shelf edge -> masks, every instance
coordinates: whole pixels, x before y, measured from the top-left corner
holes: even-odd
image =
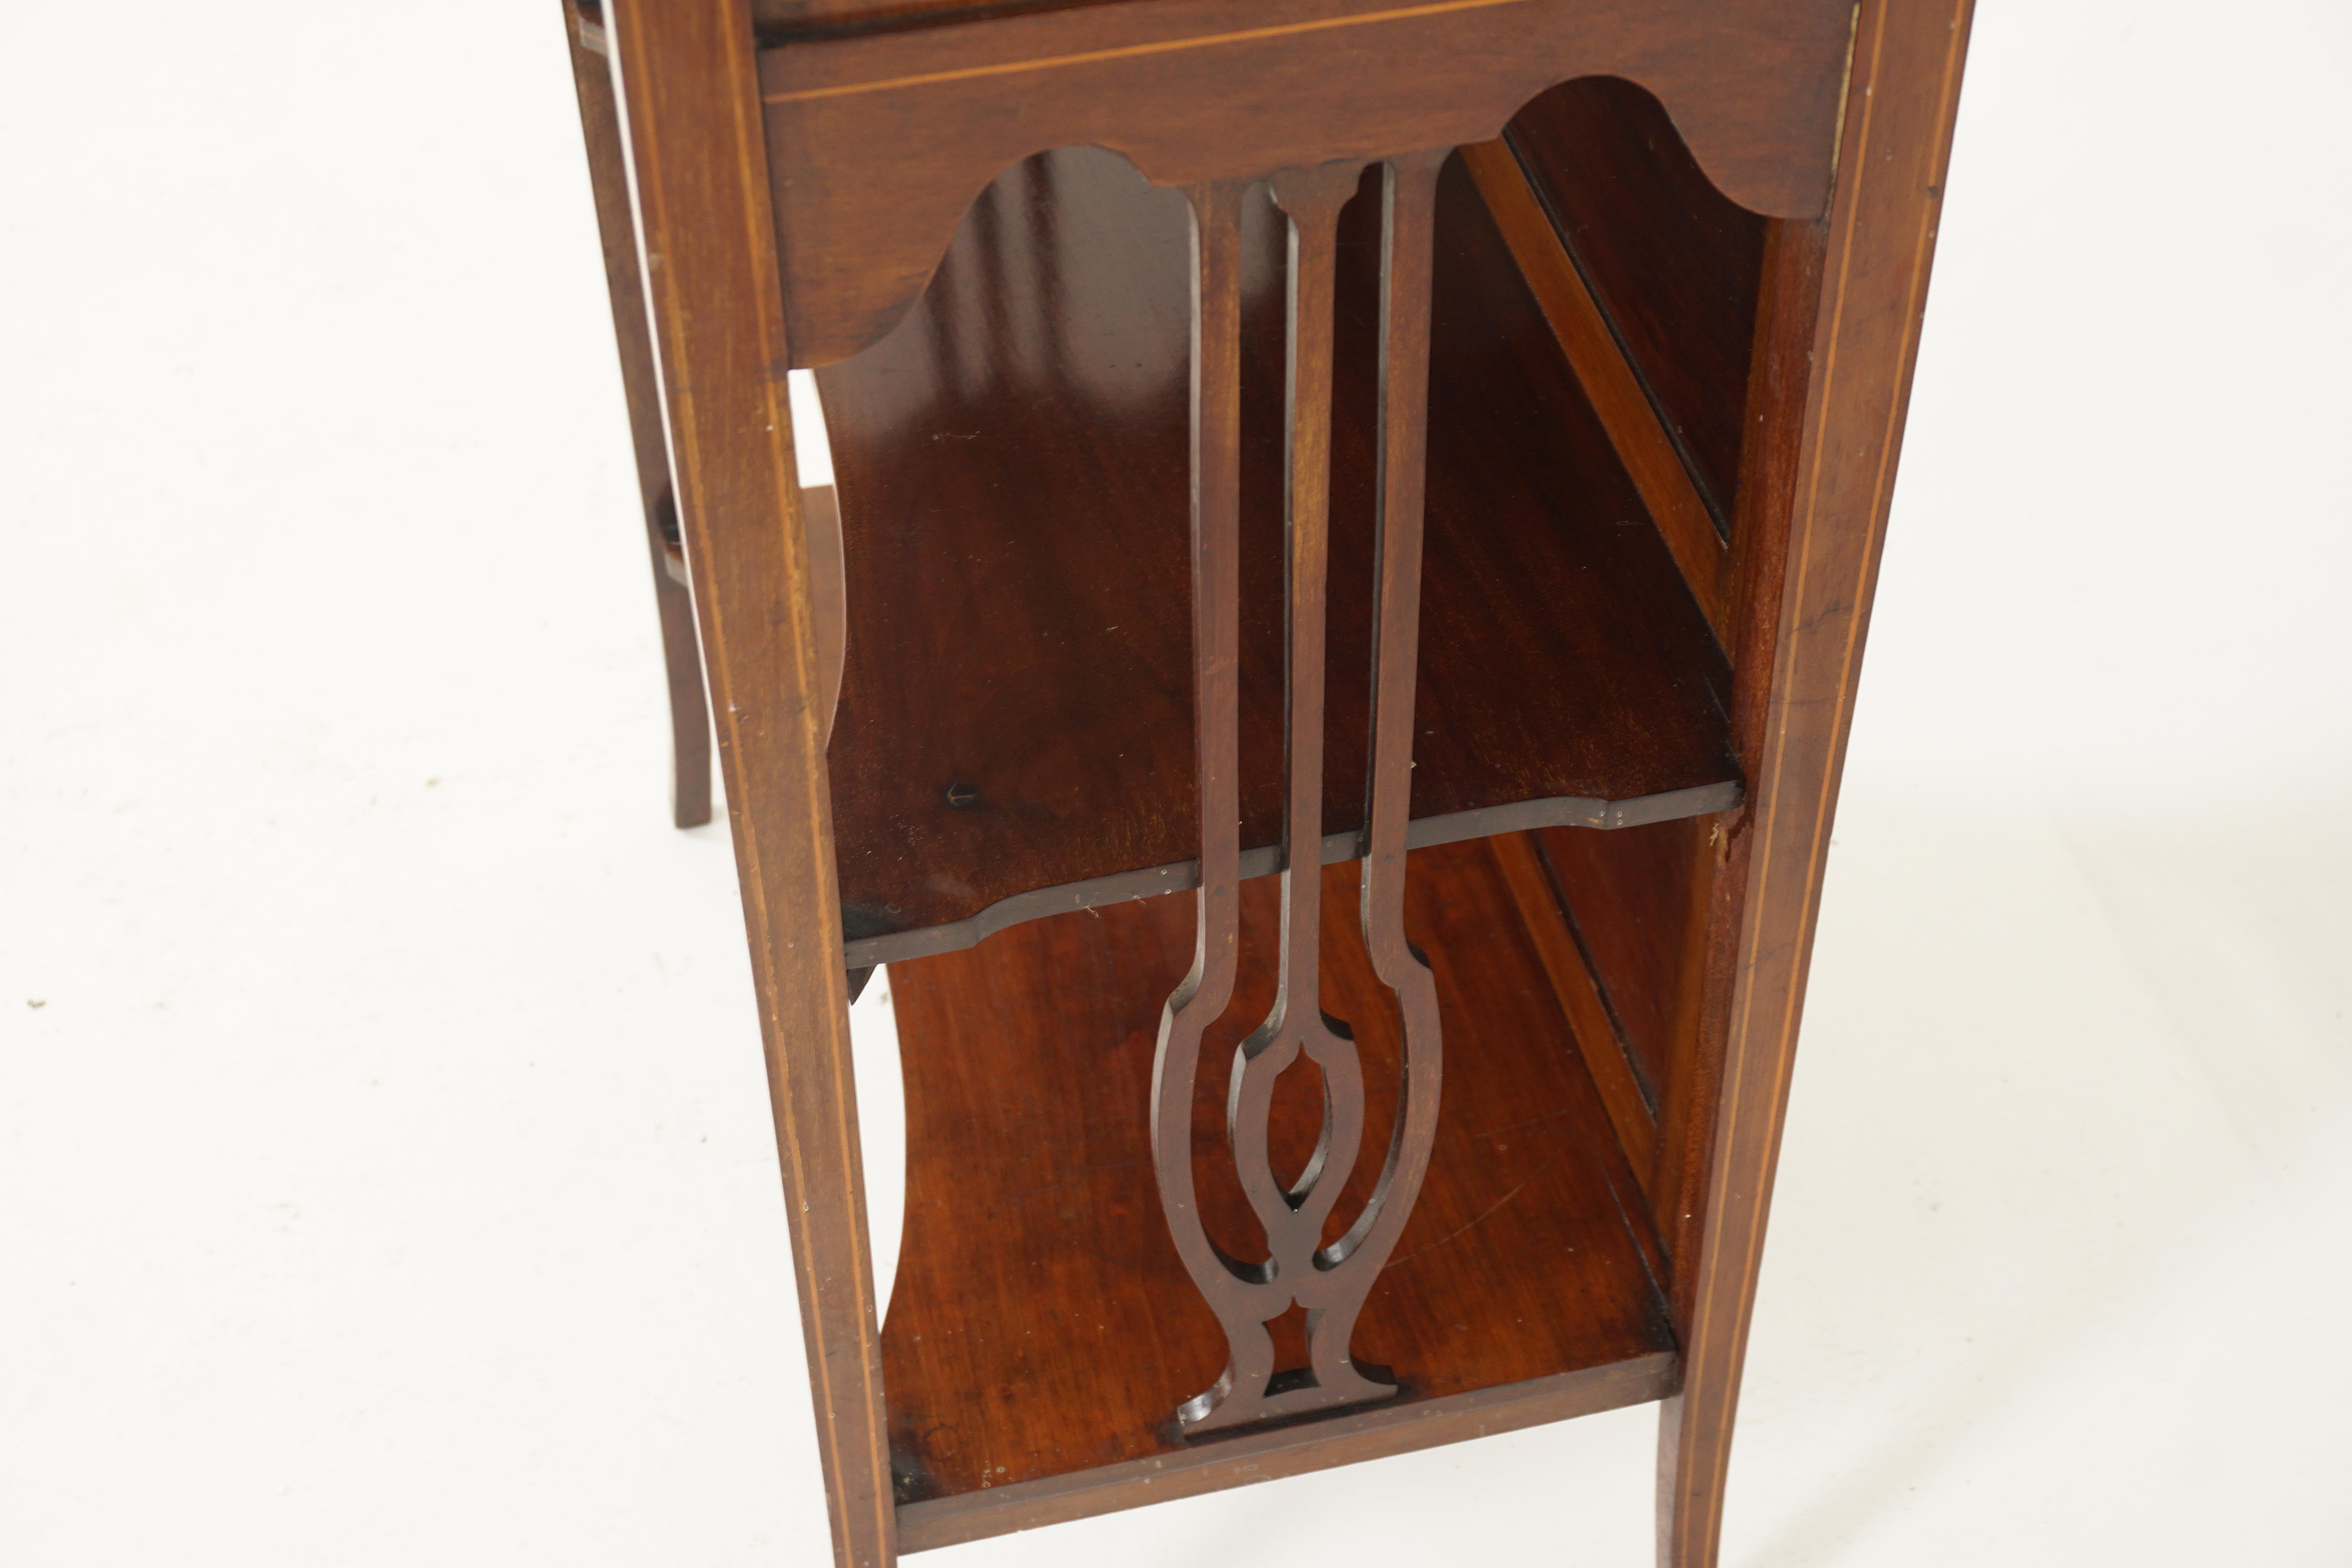
[[[845,963],[853,970],[962,950],[1015,924],[1074,910],[1194,889],[1198,885],[1197,862],[1190,860],[1027,891],[999,900],[963,921],[845,942]],[[1614,802],[1575,796],[1548,798],[1415,819],[1407,832],[1409,850],[1551,826],[1616,829],[1735,809],[1745,798],[1738,781],[1727,781]],[[1282,848],[1276,844],[1246,850],[1241,857],[1240,876],[1244,880],[1276,873],[1282,868]],[[1321,858],[1324,865],[1348,861],[1360,857],[1360,833],[1348,832],[1325,836]]]
[[[1664,1398],[1673,1386],[1677,1356],[1668,1350],[1626,1361],[1412,1404],[1379,1405],[1355,1414],[1241,1434],[1168,1455],[949,1498],[901,1504],[897,1511],[900,1552],[923,1551],[1112,1511],[1532,1426]]]

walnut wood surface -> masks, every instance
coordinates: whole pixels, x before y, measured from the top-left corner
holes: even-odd
[[[570,0],[565,0],[564,16],[604,263],[663,643],[672,732],[672,815],[680,829],[700,826],[711,820],[711,726],[690,597],[682,570],[672,571],[678,545],[667,450],[613,82],[603,28]]]
[[[843,1568],[885,1568],[896,1557],[875,1292],[866,1220],[842,941],[824,752],[824,706],[808,545],[797,483],[784,364],[790,361],[764,181],[713,176],[713,171],[757,172],[763,159],[749,18],[740,0],[626,0],[607,9],[608,37],[622,92],[643,246],[660,264],[646,269],[677,494],[741,887],[836,1563]]]
[[[1024,163],[975,206],[932,288],[902,330],[860,357],[820,373],[845,531],[850,630],[840,715],[829,755],[842,884],[854,937],[945,925],[1024,892],[1189,861],[1196,855],[1187,549],[1188,285],[1183,195],[1152,188],[1115,154],[1074,149]],[[1626,801],[1738,778],[1724,739],[1729,669],[1475,188],[1456,165],[1440,182],[1432,345],[1425,565],[1412,811],[1418,819],[1560,796]],[[1279,844],[1283,814],[1283,230],[1262,194],[1244,203],[1241,811],[1244,850]],[[1364,825],[1379,293],[1378,205],[1361,194],[1343,213],[1339,237],[1325,831],[1353,834]]]
[[[1754,757],[1750,813],[1728,863],[1739,889],[1729,932],[1709,953],[1731,970],[1720,1088],[1704,1177],[1683,1200],[1700,1229],[1680,1251],[1675,1289],[1685,1331],[1685,1384],[1666,1405],[1660,1435],[1660,1561],[1667,1568],[1707,1568],[1716,1562],[1734,1416],[1835,801],[1922,319],[1971,12],[1970,0],[1865,0],[1859,14],[1838,191],[1818,258],[1822,279],[1806,366],[1761,421],[1769,426],[1801,410],[1783,481],[1779,458],[1743,476],[1764,509],[1787,506],[1786,551],[1743,585],[1744,616],[1768,630],[1769,658],[1744,658],[1738,727],[1743,752]],[[1793,246],[1784,271],[1801,277],[1805,247]]]
[[[1738,477],[1765,223],[1711,182],[1655,97],[1627,81],[1595,78],[1553,89],[1525,107],[1507,135],[1683,453],[1720,529],[1728,530]]]
[[[1220,1438],[1187,1445],[1170,1418],[1174,1405],[1214,1380],[1227,1355],[1223,1331],[1192,1288],[1159,1212],[1145,1123],[1158,1012],[1193,955],[1190,900],[1172,897],[1029,922],[972,949],[891,968],[908,1099],[908,1208],[883,1355],[900,1501],[963,1497],[1106,1467],[1215,1447]],[[1355,1331],[1355,1353],[1391,1369],[1406,1405],[1647,1358],[1672,1349],[1662,1298],[1626,1218],[1642,1200],[1507,884],[1484,842],[1414,852],[1405,888],[1404,932],[1430,959],[1451,1060],[1431,1166],[1411,1220]],[[1394,1005],[1372,971],[1345,894],[1348,871],[1329,868],[1322,946],[1323,1006],[1355,1022],[1368,1089],[1367,1143],[1378,1147],[1393,1127],[1399,1044]],[[1203,1063],[1221,1063],[1274,1001],[1278,914],[1273,880],[1243,885],[1240,960],[1232,1005],[1208,1036]],[[1252,1257],[1253,1215],[1223,1150],[1224,1082],[1205,1071],[1193,1109],[1197,1192],[1212,1233],[1235,1257]],[[1313,1148],[1321,1113],[1316,1097],[1276,1098],[1272,1148],[1277,1168],[1298,1169]],[[1370,1190],[1377,1172],[1360,1162],[1326,1230],[1339,1235]],[[1148,1484],[1082,1511],[1152,1500]]]
[[[787,45],[761,58],[778,234],[797,363],[819,367],[855,353],[888,331],[921,291],[967,206],[1003,169],[1048,148],[1096,144],[1127,153],[1156,184],[1172,187],[1495,138],[1519,106],[1555,83],[1598,73],[1640,79],[1673,107],[1675,122],[1717,185],[1756,211],[1811,217],[1823,210],[1852,13],[1843,0],[1155,0],[1149,4],[1085,6]]]

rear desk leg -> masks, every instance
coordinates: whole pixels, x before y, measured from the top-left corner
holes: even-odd
[[[600,14],[593,5],[584,24],[578,0],[564,0],[564,11],[632,434],[664,648],[673,732],[673,817],[680,829],[711,821],[710,725],[659,402],[659,392],[634,229],[617,110]]]
[[[865,1209],[824,743],[830,707],[806,524],[795,473],[786,378],[790,359],[774,244],[751,24],[745,0],[614,0],[605,9],[622,94],[650,283],[671,448],[748,925],[836,1563],[843,1568],[888,1568],[896,1552],[873,1279]]]
[[[1924,303],[1972,0],[1864,0],[1859,13],[1836,186],[1827,226],[1778,224],[1768,260],[1759,348],[1771,353],[1772,316],[1779,311],[1780,406],[1750,409],[1791,435],[1750,431],[1766,454],[1742,475],[1744,527],[1785,528],[1785,546],[1750,546],[1743,562],[1734,739],[1749,780],[1748,805],[1724,849],[1715,935],[1719,1087],[1707,1125],[1686,1129],[1689,1155],[1674,1215],[1674,1316],[1684,1344],[1682,1386],[1665,1404],[1661,1425],[1658,1557],[1663,1568],[1711,1568],[1717,1560],[1734,1417],[1829,837]]]

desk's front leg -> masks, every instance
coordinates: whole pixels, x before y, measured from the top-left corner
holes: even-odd
[[[1786,371],[1759,412],[1767,454],[1742,481],[1769,493],[1739,527],[1771,538],[1744,563],[1733,737],[1750,793],[1724,863],[1730,891],[1711,940],[1724,974],[1713,1068],[1720,1073],[1710,1125],[1661,1132],[1669,1156],[1687,1145],[1691,1167],[1674,1208],[1674,1316],[1683,1344],[1682,1386],[1665,1404],[1661,1429],[1658,1557],[1663,1568],[1712,1568],[1717,1558],[1733,1426],[1832,823],[1925,300],[1972,0],[1867,0],[1859,12],[1837,186],[1825,226],[1789,223],[1768,264],[1759,345]]]
[[[867,1235],[824,745],[832,704],[807,528],[795,476],[782,290],[776,268],[751,19],[742,0],[628,0],[607,8],[635,176],[637,216],[658,342],[670,450],[739,865],[837,1563],[844,1568],[887,1568],[896,1554],[873,1272]]]

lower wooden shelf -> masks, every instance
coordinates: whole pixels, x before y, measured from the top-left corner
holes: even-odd
[[[1188,1443],[1174,1432],[1174,1407],[1213,1383],[1224,1364],[1223,1335],[1180,1264],[1160,1208],[1147,1143],[1151,1068],[1160,1005],[1191,963],[1192,900],[1176,896],[1059,915],[1003,931],[975,948],[891,966],[908,1104],[908,1206],[898,1273],[881,1346],[903,1548],[912,1550],[1661,1396],[1673,1378],[1675,1351],[1646,1207],[1544,969],[1536,939],[1492,846],[1482,840],[1417,850],[1410,859],[1405,929],[1434,967],[1444,1037],[1443,1108],[1431,1167],[1408,1227],[1365,1308],[1353,1342],[1359,1361],[1387,1366],[1402,1390],[1393,1399],[1314,1422]],[[1277,884],[1268,878],[1244,885],[1242,969],[1233,1007],[1207,1041],[1194,1123],[1199,1195],[1211,1233],[1236,1258],[1265,1257],[1225,1151],[1223,1063],[1273,1002]],[[1352,870],[1325,868],[1324,1008],[1353,1026],[1368,1084],[1366,1148],[1334,1215],[1330,1235],[1345,1229],[1372,1184],[1394,1107],[1397,1032],[1391,998],[1372,975],[1355,924]],[[1320,1088],[1302,1063],[1277,1089],[1273,1141],[1277,1170],[1304,1163],[1320,1115]]]

